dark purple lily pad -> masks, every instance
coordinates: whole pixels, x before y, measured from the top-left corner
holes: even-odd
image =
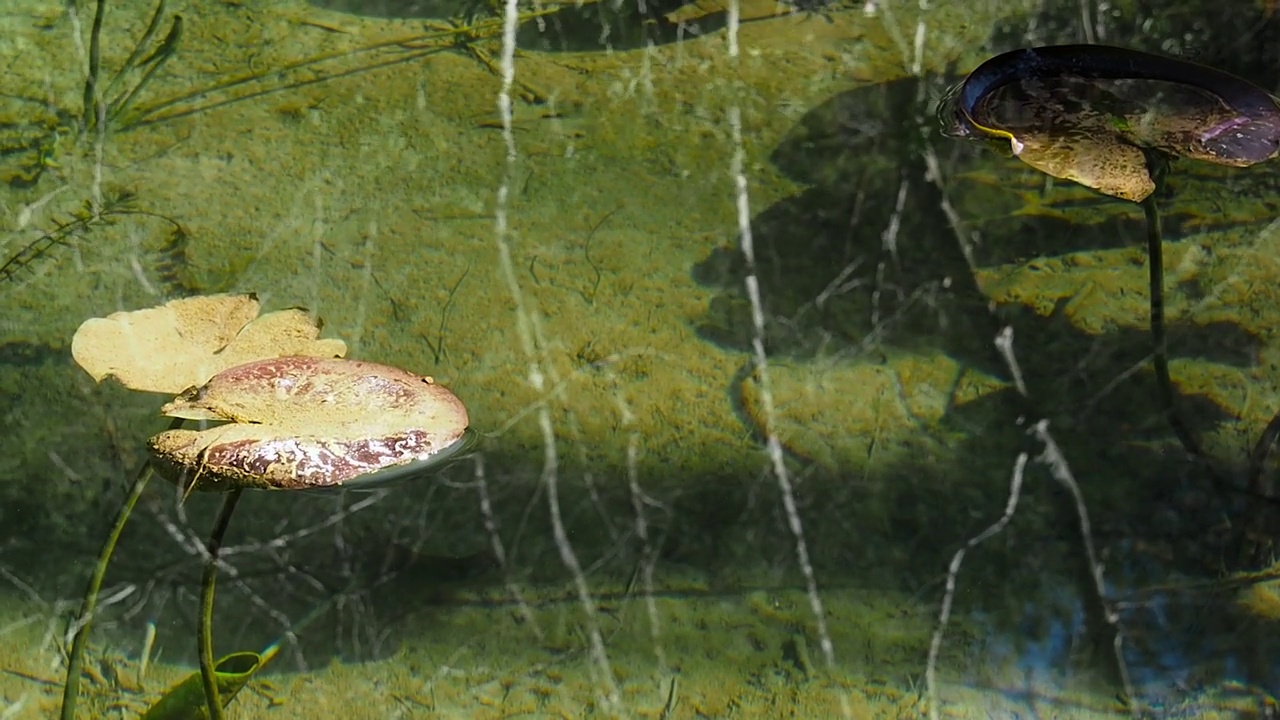
[[[1272,95],[1240,78],[1197,64],[1121,48],[1095,45],[1067,45],[1018,50],[987,60],[947,94],[938,110],[945,134],[1004,142],[1013,154],[1044,173],[1084,184],[1099,191],[1136,202],[1145,199],[1156,187],[1148,167],[1148,152],[1240,167],[1270,159],[1280,152],[1280,106]]]

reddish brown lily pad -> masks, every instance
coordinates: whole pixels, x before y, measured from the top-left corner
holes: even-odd
[[[148,443],[162,474],[187,488],[218,491],[238,487],[298,489],[338,486],[368,474],[429,459],[456,445],[468,429],[467,411],[455,395],[429,378],[396,368],[368,362],[295,356],[262,360],[230,368],[164,406],[161,412],[172,417],[224,420],[226,424],[201,431],[177,429],[153,436]]]

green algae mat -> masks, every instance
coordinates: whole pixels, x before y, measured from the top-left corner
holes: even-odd
[[[356,360],[431,378],[465,404],[474,445],[441,473],[405,484],[317,494],[255,491],[240,504],[219,548],[211,648],[197,649],[206,542],[220,498],[161,482],[145,487],[105,574],[80,669],[76,718],[141,717],[168,692],[176,712],[200,716],[200,656],[243,683],[225,717],[706,718],[1267,717],[1277,593],[1270,572],[1274,469],[1264,431],[1278,410],[1275,168],[1172,159],[1160,193],[1168,376],[1177,411],[1214,472],[1186,453],[1168,424],[1153,361],[1146,225],[1142,207],[944,134],[936,112],[952,87],[1004,52],[1089,41],[1214,68],[1267,90],[1272,18],[1266,4],[1241,2],[1232,14],[1190,1],[1150,18],[1134,3],[1055,2],[427,3],[337,1],[103,3],[20,0],[0,11],[0,394],[0,718],[47,718],[58,714],[85,581],[175,392],[139,393],[75,365],[71,340],[83,322],[192,297],[253,294],[264,313],[290,312]],[[1104,139],[1154,132],[1137,111],[1088,129]],[[1230,101],[1202,112],[1212,139],[1241,128]],[[1019,132],[1032,120],[993,105],[969,119]],[[1035,91],[1062,103],[1079,97],[1022,83],[1006,93]],[[208,416],[184,421],[201,433],[228,427]],[[177,383],[188,369],[150,353]],[[1085,99],[1132,110],[1119,92]]]

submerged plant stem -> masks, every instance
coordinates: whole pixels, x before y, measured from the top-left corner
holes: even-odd
[[[104,96],[111,96],[115,94],[115,90],[126,74],[141,60],[146,47],[150,45],[158,29],[166,9],[166,0],[160,0],[142,36],[128,57],[122,64],[104,92]]]
[[[60,720],[74,720],[75,716],[84,653],[98,601],[104,577],[119,538],[138,500],[145,489],[152,474],[151,462],[147,461],[143,464],[102,548],[85,593],[79,613],[75,620],[74,637],[68,660],[67,676],[65,680]],[[181,420],[173,422],[173,428],[180,424]]]
[[[89,63],[88,74],[86,79],[83,102],[82,132],[87,132],[94,124],[95,119],[100,116],[99,110],[102,94],[99,85],[101,70],[101,36],[105,12],[106,0],[97,0],[94,19],[90,37]]]
[[[1176,410],[1174,392],[1168,365],[1168,346],[1164,312],[1162,234],[1160,218],[1156,199],[1163,187],[1168,161],[1154,151],[1148,151],[1148,167],[1155,184],[1155,190],[1141,202],[1146,220],[1149,270],[1150,330],[1153,343],[1153,359],[1159,397],[1164,415],[1184,449],[1190,456],[1203,466],[1213,480],[1221,487],[1222,481],[1203,452],[1192,433]]]
[[[108,120],[115,120],[123,115],[150,81],[175,53],[182,34],[182,16],[175,16],[170,29],[160,46],[149,58],[143,60],[141,64],[148,66],[141,77],[133,87],[110,102],[105,113]]]
[[[208,540],[206,563],[202,577],[200,626],[198,636],[201,674],[208,707],[210,720],[225,720],[215,672],[216,667],[213,652],[212,623],[218,559],[224,535],[243,489],[238,487],[229,491],[216,518]]]

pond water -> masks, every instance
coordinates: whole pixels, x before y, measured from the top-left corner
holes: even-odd
[[[303,307],[349,356],[429,375],[465,403],[475,441],[468,456],[410,482],[320,494],[254,490],[241,497],[223,538],[212,622],[214,656],[261,652],[268,661],[226,709],[227,718],[784,718],[1274,717],[1280,585],[1269,576],[1279,517],[1266,429],[1280,407],[1276,163],[1241,168],[1174,160],[1153,198],[1161,223],[1172,415],[1154,369],[1144,208],[1041,173],[1005,153],[942,134],[934,108],[981,61],[1019,46],[1103,42],[1206,64],[1279,92],[1280,24],[1272,3],[1077,0],[507,3],[436,0],[106,3],[95,33],[96,1],[11,0],[0,13],[0,393],[0,718],[56,717],[85,584],[173,397],[96,381],[72,360],[71,341],[82,321],[198,295],[255,293],[264,311]],[[143,488],[109,565],[88,640],[77,718],[135,717],[195,669],[205,547],[222,498],[156,481]]]

